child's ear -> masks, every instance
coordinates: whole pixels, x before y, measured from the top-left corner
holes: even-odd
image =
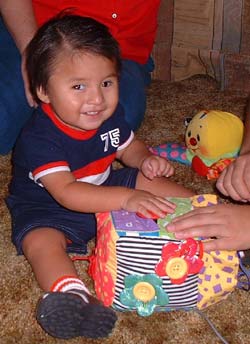
[[[37,90],[37,94],[38,98],[42,101],[41,102],[49,104],[47,103],[51,103],[50,102],[49,98],[47,94],[42,87],[39,87]]]

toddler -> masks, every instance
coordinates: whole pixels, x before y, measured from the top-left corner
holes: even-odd
[[[94,338],[109,336],[117,318],[113,310],[103,305],[91,294],[79,276],[68,254],[70,252],[87,253],[87,243],[96,235],[96,224],[95,213],[123,209],[141,214],[147,218],[153,213],[159,217],[174,211],[174,205],[165,199],[169,196],[190,197],[192,192],[177,184],[168,180],[175,170],[165,159],[152,155],[147,149],[144,143],[137,139],[124,119],[122,106],[118,104],[119,77],[121,61],[118,43],[112,36],[106,26],[93,19],[70,14],[61,14],[41,26],[27,48],[27,71],[32,95],[39,106],[23,130],[17,142],[13,156],[13,177],[7,202],[12,218],[13,231],[12,238],[19,254],[24,254],[31,265],[38,284],[45,293],[38,302],[36,318],[38,322],[46,332],[52,336],[66,339],[80,336]],[[113,170],[111,165],[116,158],[128,167]]]

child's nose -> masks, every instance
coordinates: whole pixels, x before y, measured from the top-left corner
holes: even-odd
[[[91,104],[101,104],[103,100],[103,95],[101,89],[97,88],[94,88],[89,91],[88,99],[88,103]]]

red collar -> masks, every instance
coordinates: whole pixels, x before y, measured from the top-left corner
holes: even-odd
[[[56,127],[67,135],[75,139],[82,140],[86,140],[92,137],[96,134],[97,130],[96,129],[92,130],[83,131],[75,128],[70,127],[62,122],[58,118],[55,114],[50,105],[43,103],[41,107],[47,116],[49,117]]]

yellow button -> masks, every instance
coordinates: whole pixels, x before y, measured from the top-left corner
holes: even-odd
[[[140,282],[136,284],[133,289],[133,293],[136,299],[137,299],[143,302],[148,302],[154,298],[155,294],[155,290],[153,286],[150,283],[146,282]]]
[[[186,274],[188,270],[188,265],[186,261],[182,258],[180,257],[174,257],[169,260],[166,265],[166,273],[169,277],[173,279],[177,279],[181,278],[186,275]]]

